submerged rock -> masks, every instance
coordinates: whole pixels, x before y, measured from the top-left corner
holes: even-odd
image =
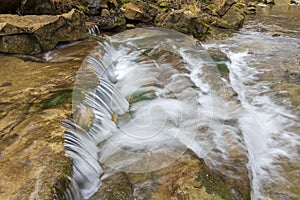
[[[133,173],[115,172],[103,180],[102,185],[99,190],[91,199],[113,200],[118,199],[122,200],[137,199],[141,199],[160,200],[164,199],[177,200],[187,199],[194,200],[202,199],[213,200],[234,200],[233,196],[230,191],[229,187],[225,185],[224,181],[207,167],[204,161],[187,154],[186,154],[168,166],[158,171],[145,173]]]
[[[86,29],[85,24],[84,17],[83,13],[74,9],[68,13],[60,15],[55,16],[47,15],[40,15],[42,16],[32,15],[22,16],[5,14],[1,15],[0,22],[0,52],[9,53],[32,54],[38,53],[50,50],[54,48],[60,42],[75,41],[86,37]]]

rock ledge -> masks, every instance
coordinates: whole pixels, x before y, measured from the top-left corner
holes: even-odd
[[[86,37],[86,29],[84,15],[83,13],[74,9],[69,12],[61,15],[29,15],[23,16],[7,14],[0,15],[0,52],[9,53],[34,54],[53,49],[60,42],[72,41],[82,39]]]

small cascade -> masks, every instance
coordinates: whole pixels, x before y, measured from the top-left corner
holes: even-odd
[[[299,54],[295,49],[299,49],[300,45],[299,39],[290,37],[275,38],[271,36],[266,32],[257,32],[262,25],[265,29],[274,26],[259,24],[256,26],[246,26],[242,33],[235,36],[224,41],[220,44],[208,44],[203,47],[209,50],[219,50],[226,54],[230,61],[227,65],[230,72],[229,77],[231,86],[236,93],[243,109],[243,111],[239,114],[237,126],[241,129],[248,153],[248,168],[251,181],[251,199],[298,199],[300,194],[299,191],[299,165],[300,161],[299,156],[300,142],[299,129],[300,131],[299,106],[293,106],[290,100],[285,98],[279,98],[280,94],[292,94],[288,87],[284,89],[287,91],[275,91],[287,82],[299,84],[299,79],[290,78],[286,81],[286,76],[281,77],[283,72],[294,71],[294,77],[299,71],[298,62]],[[284,19],[284,25],[286,25],[286,19]],[[286,32],[286,28],[282,31]],[[295,34],[291,31],[291,35]]]
[[[238,121],[245,136],[245,142],[247,146],[249,154],[249,161],[248,166],[251,173],[252,185],[252,199],[271,199],[278,197],[296,198],[298,196],[289,192],[289,188],[295,187],[291,181],[293,179],[288,177],[295,173],[294,168],[288,165],[295,165],[300,162],[298,153],[294,151],[299,147],[300,142],[300,138],[296,133],[299,128],[299,123],[296,116],[288,110],[281,106],[277,105],[268,94],[270,90],[267,82],[260,82],[257,77],[262,72],[248,65],[247,61],[248,52],[234,53],[227,50],[227,54],[231,61],[228,65],[230,70],[230,77],[232,85],[239,95],[239,98],[245,110],[245,111]],[[284,175],[286,166],[292,170],[289,175]],[[278,192],[270,192],[276,187]]]
[[[95,24],[89,28],[88,31],[89,34],[95,36],[97,36],[101,34],[100,30],[97,24]]]
[[[222,164],[227,160],[237,160],[245,166],[237,165],[237,168],[245,168],[246,152],[242,137],[239,129],[235,127],[233,122],[237,121],[237,116],[241,109],[237,101],[235,101],[229,87],[223,81],[210,57],[197,41],[187,36],[171,30],[151,28],[152,29],[137,29],[124,32],[114,36],[108,41],[95,48],[84,61],[77,75],[74,89],[73,102],[74,115],[72,120],[66,120],[64,124],[68,129],[65,133],[65,147],[67,151],[67,155],[73,158],[73,178],[75,183],[71,186],[66,197],[72,196],[72,192],[78,187],[83,199],[89,199],[98,189],[101,185],[101,177],[106,177],[117,171],[137,173],[146,173],[164,168],[184,154],[189,149],[225,175],[234,173],[233,168],[223,168]],[[233,145],[240,152],[244,152],[234,156],[229,147]],[[233,178],[228,176],[228,180],[240,177],[238,172]]]

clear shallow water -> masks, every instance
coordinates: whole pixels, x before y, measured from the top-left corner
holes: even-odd
[[[70,156],[74,158],[74,179],[84,198],[89,198],[99,189],[102,180],[106,179],[117,171],[136,172],[143,173],[161,169],[174,161],[190,148],[199,158],[204,158],[207,164],[222,176],[236,198],[240,199],[238,191],[251,186],[251,199],[299,199],[299,149],[300,140],[299,133],[299,37],[297,9],[279,5],[271,8],[267,7],[259,9],[258,17],[249,20],[243,29],[232,37],[224,41],[201,46],[193,39],[171,31],[152,29],[138,29],[116,35],[109,42],[101,45],[93,51],[83,64],[76,78],[74,102],[74,118],[77,126],[72,122],[67,122],[70,131],[66,133],[66,146]],[[228,78],[221,77],[207,51],[218,51],[227,56]],[[134,188],[135,192],[139,194],[139,188]]]
[[[259,8],[258,16],[250,18],[245,26],[241,31],[225,41],[218,44],[210,44],[204,45],[208,49],[217,49],[226,54],[229,59],[228,66],[230,73],[230,83],[233,89],[238,93],[238,97],[243,108],[243,112],[239,119],[239,126],[243,133],[249,156],[249,162],[247,166],[250,173],[252,192],[251,199],[296,199],[300,198],[299,187],[300,173],[300,161],[299,157],[300,143],[300,109],[299,105],[300,83],[300,55],[299,24],[300,16],[299,7],[291,7],[279,1],[277,6]]]

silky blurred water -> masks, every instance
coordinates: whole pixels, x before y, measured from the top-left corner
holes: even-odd
[[[66,148],[69,154],[74,160],[74,187],[80,188],[83,198],[87,199],[93,195],[101,185],[101,181],[107,178],[117,171],[136,173],[146,173],[164,168],[190,150],[200,158],[204,159],[208,166],[222,176],[236,198],[241,199],[238,192],[251,186],[251,199],[299,199],[300,165],[299,154],[300,137],[299,133],[300,67],[299,7],[293,7],[281,1],[275,6],[259,7],[257,16],[248,18],[244,28],[226,40],[202,44],[191,38],[170,30],[149,28],[145,29],[136,29],[117,34],[93,50],[86,59],[77,75],[74,89],[75,93],[73,97],[74,122],[67,121],[65,125],[70,129],[66,134]],[[217,55],[226,58],[222,62],[228,74],[219,73],[211,52],[218,52]]]

